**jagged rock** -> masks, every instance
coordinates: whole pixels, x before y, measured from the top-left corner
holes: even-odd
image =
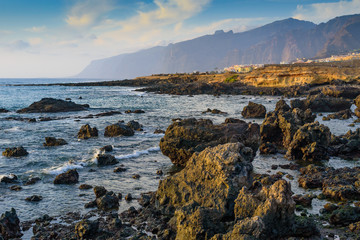
[[[136,110],[127,110],[124,112],[128,114],[129,113],[134,113],[138,114],[145,113],[145,111],[138,109]]]
[[[11,208],[11,210],[6,212],[1,215],[0,220],[0,236],[1,236],[5,239],[20,238],[23,234],[21,233],[20,226],[20,221],[18,217],[14,208]]]
[[[277,153],[277,149],[275,145],[275,144],[268,142],[264,143],[262,143],[259,148],[260,152],[260,154],[266,154],[264,155],[271,154],[275,154]]]
[[[305,195],[295,195],[292,197],[294,200],[296,204],[296,205],[300,205],[304,207],[311,207],[312,203],[312,198],[313,200],[314,196],[307,194]]]
[[[320,125],[318,122],[306,124],[297,130],[290,144],[286,155],[289,159],[294,160],[301,160],[307,162],[311,162],[325,160],[329,159],[328,152],[327,148],[330,144],[331,133],[328,127],[324,125]]]
[[[111,210],[114,209],[118,209],[119,205],[119,200],[116,195],[112,192],[106,192],[105,195],[102,196],[96,199],[96,202],[98,209],[105,211]]]
[[[24,185],[27,186],[28,185],[32,185],[41,180],[39,177],[35,177],[31,178],[27,181],[26,181]]]
[[[43,199],[42,196],[37,195],[33,195],[33,196],[28,197],[25,199],[26,201],[35,202],[41,201]]]
[[[211,148],[209,147],[199,153],[195,153],[189,160],[183,170],[160,181],[158,189],[156,193],[156,202],[166,211],[172,211],[176,208],[184,206],[192,202],[196,202],[202,207],[206,207],[216,209],[221,216],[233,216],[234,200],[238,192],[243,186],[248,184],[249,178],[249,174],[252,169],[251,161],[253,160],[253,153],[251,148],[245,146],[241,143],[229,143]]]
[[[89,124],[85,124],[87,125],[83,125],[80,129],[78,133],[78,138],[81,139],[86,139],[94,137],[98,137],[98,131],[96,127],[92,128],[91,128]]]
[[[154,134],[164,134],[165,132],[165,131],[160,129],[156,129],[154,132]]]
[[[360,208],[358,207],[353,207],[348,205],[344,205],[333,211],[329,219],[331,224],[343,226],[347,226],[352,223],[354,223],[360,221]]]
[[[207,110],[202,112],[203,114],[207,113],[216,114],[222,114],[226,115],[227,113],[226,112],[222,112],[221,110],[216,109],[212,109],[208,108]]]
[[[353,99],[357,97],[360,93],[360,88],[356,87],[346,86],[326,86],[321,88],[321,93],[327,96],[336,97],[336,98],[345,97],[343,98]]]
[[[114,165],[118,163],[118,161],[113,155],[107,154],[98,154],[96,158],[97,160],[97,165],[99,166],[103,166]]]
[[[78,187],[80,188],[78,189],[85,190],[93,188],[91,185],[87,184],[82,184]]]
[[[2,152],[2,155],[6,157],[20,157],[27,156],[28,154],[28,153],[25,148],[24,149],[21,145],[20,147],[6,148],[5,151]]]
[[[244,107],[242,112],[241,113],[244,118],[264,118],[266,114],[266,108],[262,104],[258,104],[250,101],[247,106]]]
[[[75,234],[78,239],[91,239],[97,234],[99,225],[98,221],[82,220],[76,224],[75,227]]]
[[[105,146],[101,148],[100,147],[100,151],[106,152],[110,152],[114,150],[113,149],[112,145],[107,145]]]
[[[142,127],[143,127],[139,122],[132,120],[128,122],[127,125],[129,127],[133,130],[136,131],[143,131]]]
[[[360,95],[358,95],[354,100],[354,104],[355,104],[357,108],[360,108]]]
[[[280,100],[276,103],[275,110],[273,111],[278,112],[286,112],[291,110],[290,106],[287,104],[285,100],[282,99]]]
[[[350,109],[345,109],[347,110],[343,110],[333,114],[329,114],[327,117],[323,117],[323,119],[324,121],[332,119],[338,119],[343,120],[347,119],[352,118],[353,113],[352,113]]]
[[[5,113],[9,112],[9,110],[2,108],[0,108],[0,113]]]
[[[96,197],[97,198],[101,197],[105,195],[107,191],[103,186],[95,186],[93,190]]]
[[[236,119],[227,119],[224,124],[214,125],[211,120],[206,120],[202,119],[198,120],[192,118],[173,122],[166,130],[165,135],[160,142],[160,148],[163,154],[169,157],[173,164],[184,166],[193,153],[202,151],[207,147],[215,146],[230,142],[242,142],[246,146],[253,148],[253,154],[255,154],[259,146],[259,125],[249,123]]]
[[[134,131],[128,126],[120,122],[117,123],[112,125],[110,125],[105,128],[105,131],[104,136],[107,137],[125,136],[132,136],[134,135]]]
[[[45,143],[42,144],[45,146],[56,146],[65,145],[68,143],[65,140],[60,138],[61,139],[57,139],[54,137],[45,137]]]
[[[339,137],[332,135],[331,140],[331,148],[329,149],[332,155],[337,156],[339,156],[348,159],[358,158],[360,155],[360,148],[359,150],[360,142],[360,128],[359,128],[354,131],[349,130],[346,134]]]
[[[352,101],[345,99],[326,96],[322,94],[318,94],[318,95],[309,96],[305,99],[303,100],[299,100],[291,101],[291,104],[292,108],[299,108],[305,111],[307,108],[311,109],[311,111],[316,112],[336,112],[348,109],[350,109],[351,105],[352,105]]]
[[[9,174],[11,175],[1,177],[0,179],[0,183],[13,183],[17,181],[18,179],[18,177],[14,174]]]
[[[76,169],[71,169],[64,173],[57,175],[54,181],[54,184],[73,184],[78,183],[79,175]]]
[[[17,111],[17,113],[33,113],[54,112],[62,112],[77,111],[81,111],[86,110],[90,107],[89,106],[88,104],[83,105],[74,103],[75,102],[61,100],[59,99],[48,98],[44,98],[39,101],[33,103],[28,107]]]

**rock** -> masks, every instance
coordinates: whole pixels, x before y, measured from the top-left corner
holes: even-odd
[[[275,110],[273,111],[278,112],[286,112],[291,110],[290,106],[287,104],[285,100],[282,99],[280,100],[276,103]]]
[[[5,113],[9,112],[9,110],[2,108],[0,108],[0,113]]]
[[[93,188],[94,192],[95,195],[97,199],[98,198],[99,198],[105,195],[107,191],[103,186],[97,186]]]
[[[45,137],[45,143],[42,144],[45,146],[56,146],[65,145],[68,143],[65,140],[60,138],[61,139],[57,139],[54,137]]]
[[[28,185],[32,185],[41,180],[39,177],[35,177],[31,178],[27,181],[26,181],[24,185],[27,186]]]
[[[163,154],[171,159],[173,164],[181,166],[185,166],[187,161],[195,152],[199,152],[210,146],[215,146],[230,142],[241,142],[245,145],[253,149],[252,154],[255,154],[259,146],[259,125],[249,123],[236,119],[228,119],[223,123],[219,125],[213,125],[212,121],[203,119],[197,120],[193,118],[173,122],[166,130],[165,135],[160,142],[160,148]]]
[[[117,123],[112,125],[110,125],[105,128],[105,131],[104,136],[107,137],[125,136],[132,136],[134,135],[134,131],[128,126],[120,122]]]
[[[85,190],[93,188],[91,185],[87,184],[82,184],[78,187],[80,188],[78,189]]]
[[[244,118],[264,118],[266,114],[266,108],[262,104],[258,104],[250,101],[247,106],[244,107],[242,112],[241,113]]]
[[[78,138],[81,139],[86,139],[94,137],[98,137],[98,131],[96,127],[92,128],[91,128],[89,124],[85,124],[87,125],[83,125],[80,129],[78,133]]]
[[[356,108],[354,111],[354,113],[359,119],[360,117],[360,108]]]
[[[142,127],[143,127],[139,122],[132,120],[128,122],[127,125],[129,127],[133,130],[136,131],[143,131]]]
[[[34,113],[55,112],[63,112],[76,111],[80,111],[87,110],[90,106],[86,104],[84,105],[73,103],[75,102],[61,100],[59,99],[48,98],[44,98],[39,101],[33,103],[28,107],[17,111],[17,113]]]
[[[183,170],[160,181],[158,189],[156,193],[156,202],[163,208],[168,211],[172,209],[184,206],[193,201],[197,202],[199,206],[217,209],[219,216],[233,216],[233,202],[237,194],[241,187],[248,184],[250,171],[252,170],[251,162],[253,159],[253,154],[251,148],[245,146],[241,143],[229,143],[211,148],[209,147],[199,153],[195,153],[190,159]]]
[[[122,113],[119,111],[111,111],[109,112],[100,113],[93,115],[96,117],[102,117],[109,116],[118,115]]]
[[[114,170],[115,173],[124,172],[128,169],[121,167],[116,167]]]
[[[78,240],[79,239],[92,239],[98,232],[99,223],[97,221],[83,220],[79,221],[81,222],[76,223],[75,228],[75,234]]]
[[[163,175],[163,171],[160,169],[161,170],[157,170],[156,173],[158,175]]]
[[[346,134],[339,137],[332,135],[331,142],[331,146],[330,150],[332,155],[337,156],[339,156],[346,159],[351,159],[360,157],[360,150],[358,146],[360,145],[360,130],[359,128],[355,131],[353,131],[349,130]]]
[[[73,184],[78,183],[79,175],[76,169],[71,169],[64,173],[57,175],[54,181],[54,184]]]
[[[296,205],[300,205],[304,207],[311,207],[312,203],[312,200],[314,197],[308,194],[306,195],[295,195],[292,197],[294,200],[296,204]]]
[[[131,111],[133,110],[126,110],[125,113],[129,114],[130,113],[134,113],[138,114],[145,113],[145,111],[138,109],[136,110]]]
[[[11,175],[1,177],[0,179],[0,183],[13,183],[17,181],[18,179],[18,177],[14,174],[9,174]]]
[[[314,96],[309,95],[305,100],[301,100],[291,101],[291,105],[293,109],[294,108],[296,107],[301,109],[305,111],[305,110],[309,108],[314,112],[338,112],[344,110],[350,109],[352,102],[349,100],[345,99],[326,96],[322,94],[317,94],[319,95],[312,95]]]
[[[352,113],[350,109],[345,109],[347,110],[343,110],[333,114],[329,114],[326,118],[327,119],[336,119],[345,120],[351,118],[352,118],[353,113]],[[326,117],[323,117],[323,121],[324,119]]]
[[[28,154],[28,153],[25,148],[24,149],[21,145],[20,147],[6,148],[4,152],[2,152],[2,155],[6,157],[20,157],[27,156]]]
[[[165,131],[160,129],[156,129],[154,132],[154,134],[164,134],[165,132]]]
[[[346,86],[338,86],[334,85],[336,86],[326,86],[321,88],[321,93],[327,96],[329,96],[339,98],[343,97],[344,98],[353,99],[357,97],[360,93],[360,88],[356,87]]]
[[[114,165],[118,163],[118,161],[113,155],[107,154],[98,154],[96,158],[97,158],[97,166],[103,166]]]
[[[329,219],[331,224],[336,225],[344,226],[348,226],[349,224],[354,223],[360,221],[360,208],[358,207],[353,207],[348,205],[344,205],[333,211]]]
[[[116,195],[112,192],[106,192],[103,196],[96,198],[96,202],[98,209],[105,211],[111,210],[114,209],[118,209],[119,205],[119,200]]]
[[[360,221],[358,222],[356,222],[349,225],[349,230],[352,232],[359,233],[360,231]]]
[[[125,196],[125,200],[128,201],[132,201],[133,199],[132,195],[129,193]]]
[[[106,152],[110,152],[114,150],[113,149],[112,145],[107,145],[105,146],[101,148],[100,147],[100,151]]]
[[[135,179],[139,179],[141,176],[139,174],[135,174],[131,176],[133,177],[131,178]]]
[[[329,158],[327,149],[330,144],[330,140],[331,134],[329,129],[326,125],[321,125],[317,122],[313,123],[306,124],[297,130],[289,146],[288,150],[286,154],[287,158],[294,160],[301,160],[305,162],[313,162],[318,161],[330,159]]]
[[[354,104],[355,104],[357,108],[360,108],[360,95],[358,95],[354,100]]]
[[[0,220],[0,236],[1,236],[6,240],[6,239],[19,238],[24,234],[21,233],[20,226],[20,221],[18,217],[14,208],[11,208],[11,210],[6,212],[1,215]]]
[[[97,207],[96,200],[92,201],[91,201],[85,204],[84,207],[85,208],[93,208]]]
[[[13,191],[18,191],[22,190],[22,187],[18,185],[14,185],[9,188],[9,189]]]
[[[277,153],[277,149],[275,145],[275,144],[268,142],[264,143],[262,143],[259,148],[260,152],[260,154],[264,154],[266,155],[271,154],[275,154]]]
[[[37,195],[33,195],[33,196],[28,197],[25,199],[26,201],[35,202],[41,201],[43,199],[42,196]]]
[[[226,112],[222,112],[221,110],[216,109],[212,109],[208,108],[207,110],[202,112],[203,114],[207,113],[216,114],[222,114],[226,115],[227,113]]]

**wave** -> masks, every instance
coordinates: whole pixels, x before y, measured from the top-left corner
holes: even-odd
[[[120,155],[114,156],[118,159],[121,160],[123,159],[136,158],[143,155],[146,155],[152,152],[156,152],[160,151],[160,148],[158,147],[152,147],[144,150],[136,151],[134,151],[134,152],[130,154]]]
[[[9,132],[19,132],[23,130],[19,127],[11,127],[13,128],[5,129],[4,130],[4,131]]]
[[[74,163],[70,163],[68,162],[63,165],[58,167],[52,167],[49,169],[45,169],[44,172],[48,174],[54,175],[58,175],[72,169],[80,169],[84,167],[89,165],[88,163],[84,162]]]

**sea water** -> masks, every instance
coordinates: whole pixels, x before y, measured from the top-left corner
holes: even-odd
[[[41,84],[45,83],[90,81],[91,80],[67,79],[0,79],[0,107],[12,111],[0,114],[0,150],[10,147],[22,146],[29,152],[29,156],[18,158],[7,158],[0,155],[0,175],[16,174],[19,178],[19,184],[24,188],[20,191],[13,191],[8,188],[14,184],[0,184],[0,214],[15,207],[21,221],[34,219],[45,214],[56,216],[72,211],[86,212],[84,204],[95,199],[93,190],[78,190],[80,184],[89,184],[93,186],[103,186],[107,189],[124,195],[131,193],[133,197],[139,198],[141,193],[156,190],[160,180],[166,176],[173,166],[168,158],[162,154],[159,148],[159,141],[163,135],[152,133],[157,129],[166,130],[174,118],[208,118],[218,125],[228,117],[243,119],[241,115],[242,108],[250,101],[263,104],[270,112],[281,97],[212,95],[180,96],[162,95],[135,91],[135,88],[123,87],[106,87],[30,86],[15,86],[11,84]],[[90,104],[88,111],[61,113],[43,113],[19,114],[15,111],[46,97],[61,99],[71,98],[77,104]],[[143,125],[143,130],[130,137],[121,137],[107,138],[103,136],[105,127],[121,120],[127,122],[134,119]],[[269,157],[257,155],[253,163],[255,172],[273,174],[279,170],[271,170],[270,165],[289,163],[281,154]],[[106,145],[111,145],[115,148],[112,153],[120,162],[114,166],[96,167],[96,157],[100,148]],[[76,169],[79,173],[79,183],[72,185],[53,185],[55,176],[70,169]],[[347,126],[354,120],[332,120],[324,123],[319,116],[317,120],[329,126],[332,132],[337,135],[346,133],[350,129],[357,129]],[[89,124],[99,130],[99,137],[85,140],[77,140],[77,132],[83,124]],[[45,137],[65,138],[69,145],[54,147],[43,147]],[[44,117],[65,118],[60,120],[37,122],[6,120],[7,117],[37,118]],[[335,167],[355,166],[358,162],[348,162],[342,159],[332,158],[328,164]],[[84,119],[86,115],[102,113],[109,111],[122,111],[121,115]],[[136,201],[128,202],[123,199],[120,203],[120,212],[132,206],[139,207]],[[201,114],[208,108],[216,108],[229,114],[226,115]],[[21,183],[32,177],[41,177],[40,181],[33,185],[25,186]],[[39,202],[26,202],[25,198],[33,195],[41,195],[44,199]],[[144,109],[145,114],[125,114],[124,110]],[[296,178],[292,182],[293,190],[299,194],[305,191],[298,188]],[[121,165],[128,171],[115,174],[112,169]],[[280,170],[296,177],[298,172],[289,170]],[[166,174],[160,177],[155,173],[160,169]],[[262,120],[247,119],[245,120],[261,124]],[[135,174],[140,174],[139,180],[131,177]]]

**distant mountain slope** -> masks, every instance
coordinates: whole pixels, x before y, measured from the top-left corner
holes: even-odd
[[[222,68],[236,64],[278,63],[282,61],[288,61],[304,57],[309,58],[317,56],[326,56],[360,48],[360,15],[349,15],[335,18],[326,23],[317,25],[310,22],[297,20],[292,18],[274,22],[252,30],[240,33],[218,31],[213,35],[206,35],[198,38],[169,45],[165,47],[156,47],[128,54],[124,54],[109,58],[94,61],[76,77],[95,78],[122,79],[159,73],[191,72],[196,71],[210,71],[216,68]]]

